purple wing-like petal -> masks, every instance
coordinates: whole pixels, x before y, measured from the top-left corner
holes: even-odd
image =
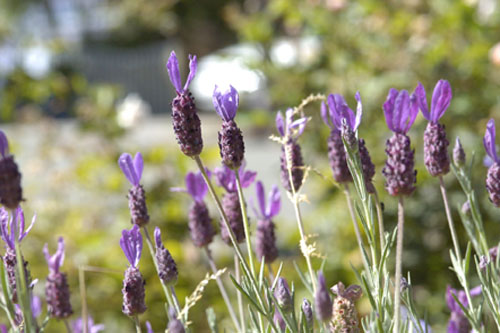
[[[0,155],[1,153],[2,157],[6,157],[8,155],[9,151],[9,147],[7,138],[3,131],[0,130]]]
[[[285,136],[285,126],[283,116],[281,112],[282,111],[278,111],[276,117],[276,121],[275,119],[277,129],[280,135],[283,137]]]
[[[190,70],[186,81],[184,86],[183,91],[189,90],[187,89],[194,78],[194,77],[197,71],[197,59],[196,55],[189,55],[189,61],[190,59],[189,66]]]
[[[278,187],[274,185],[271,190],[269,194],[268,205],[267,203],[266,213],[267,218],[271,218],[279,213],[281,207],[281,203],[280,194]]]
[[[196,196],[195,200],[199,201],[201,202],[206,194],[208,190],[208,188],[201,172],[197,172],[195,176],[196,192]],[[208,176],[210,172],[208,170],[207,174]]]
[[[36,220],[36,214],[34,214],[30,225],[25,231],[24,228],[24,221],[23,223],[23,227],[18,231],[20,232],[19,237],[19,242],[23,240],[28,234],[34,225],[34,224]],[[23,221],[24,219],[24,213],[23,215]]]
[[[388,95],[384,104],[383,105],[384,113],[388,127],[391,131],[396,131],[395,125],[393,122],[394,106],[396,98],[398,94],[397,90],[393,88],[392,87],[389,91]]]
[[[35,318],[39,316],[41,316],[40,315],[42,311],[42,303],[41,298],[35,295],[31,297],[31,309],[32,313]]]
[[[133,186],[137,186],[139,184],[139,180],[136,173],[132,159],[131,155],[127,153],[123,153],[120,157],[118,161],[120,167],[126,177]]]
[[[424,86],[419,82],[416,88],[415,89],[414,94],[416,97],[419,108],[422,112],[423,116],[428,120],[431,121],[431,116],[429,112],[428,107],[426,96],[426,92]]]
[[[496,135],[495,122],[493,118],[488,121],[486,130],[483,141],[484,146],[487,153],[494,161],[498,163],[499,161],[496,150],[495,142],[496,138]]]
[[[410,98],[408,92],[405,90],[401,90],[396,98],[394,105],[393,118],[393,123],[398,133],[404,132],[405,125],[407,120],[409,116],[409,110],[408,106],[410,102]]]
[[[192,172],[187,173],[185,180],[187,193],[188,192],[195,200],[197,195],[196,181],[196,177],[194,173]]]
[[[62,265],[64,261],[65,256],[64,249],[64,239],[61,237],[59,237],[58,242],[58,247],[55,254],[51,256],[48,250],[48,244],[45,244],[43,251],[45,257],[48,264],[49,270],[50,270],[57,273]]]
[[[259,215],[266,216],[266,209],[265,192],[263,184],[260,180],[256,184],[256,190],[257,200],[259,205],[260,213]]]
[[[129,245],[130,245],[129,240],[129,234],[128,230],[123,230],[122,232],[122,236],[119,241],[121,247],[125,255],[125,256],[131,265],[132,265],[134,261],[133,258],[134,258]]]
[[[239,103],[239,97],[238,93],[234,87],[230,86],[229,90],[223,93],[218,90],[218,86],[216,84],[213,94],[213,104],[216,111],[221,117],[225,121],[229,121],[234,119]]]
[[[431,105],[431,121],[436,122],[441,118],[450,104],[452,96],[452,92],[450,84],[447,80],[439,80],[435,87],[432,98]]]
[[[10,223],[9,222],[9,214],[3,207],[1,208],[0,209],[0,228],[1,236],[2,240],[6,243],[6,245],[12,249],[14,249],[14,239],[10,237],[8,228]]]
[[[135,172],[138,179],[138,181],[139,183],[142,177],[143,169],[144,164],[142,154],[139,152],[137,152],[134,158],[134,159],[133,163]]]
[[[215,169],[216,181],[217,185],[223,187],[229,192],[233,192],[236,190],[235,183],[235,177],[234,173],[231,169],[224,165],[223,167],[217,168]]]
[[[154,235],[156,248],[158,249],[163,247],[163,244],[161,238],[161,232],[159,227],[155,227]]]
[[[146,323],[147,333],[154,333],[154,332],[151,325],[149,321],[146,321]]]
[[[334,125],[332,124],[331,123],[329,117],[329,111],[327,105],[323,102],[321,102],[321,116],[325,124],[331,128]]]
[[[215,110],[221,118],[225,119],[225,116],[221,101],[221,97],[222,95],[220,91],[219,90],[217,85],[215,85],[212,98],[213,105]]]
[[[411,95],[413,96],[410,96],[410,103],[408,107],[409,109],[409,116],[406,123],[404,130],[404,133],[407,133],[410,129],[414,122],[418,114],[418,110],[419,110],[415,95]]]
[[[293,110],[294,109],[288,108],[285,113],[285,130],[287,134],[290,134],[290,127],[293,121]]]
[[[358,91],[355,95],[355,98],[357,102],[356,111],[356,115],[354,123],[353,131],[356,131],[359,126],[361,122],[362,116],[362,103],[361,99],[360,94]]]
[[[245,188],[251,185],[254,181],[256,177],[257,173],[257,172],[246,170],[248,171],[240,172],[240,177],[241,185],[244,189]]]
[[[183,92],[180,75],[179,68],[178,60],[174,51],[172,51],[169,58],[166,66],[167,66],[168,73],[171,81],[174,87],[178,93],[182,93]]]
[[[139,261],[141,257],[143,244],[142,236],[140,232],[140,229],[138,225],[134,225],[131,231],[131,232],[133,236],[133,242],[135,253],[134,267],[138,267]]]

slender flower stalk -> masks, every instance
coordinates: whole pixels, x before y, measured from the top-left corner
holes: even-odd
[[[406,134],[413,124],[418,113],[418,107],[415,95],[410,96],[406,90],[397,91],[391,88],[385,103],[383,104],[385,118],[389,129],[394,132],[393,136],[386,142],[386,150],[387,158],[385,166],[382,171],[386,179],[386,188],[390,195],[399,197],[398,208],[398,219],[396,249],[396,264],[394,298],[394,325],[393,332],[399,333],[400,325],[400,286],[402,274],[402,258],[403,244],[404,214],[403,197],[409,195],[415,190],[416,172],[414,169],[414,152],[411,148],[410,143],[410,139]]]
[[[142,175],[144,163],[143,162],[142,154],[138,152],[133,159],[131,155],[127,153],[123,153],[119,158],[118,163],[121,169],[133,187],[128,192],[129,206],[131,217],[131,222],[141,227],[146,225],[149,221],[149,217],[146,202],[145,192],[143,187],[140,183]]]
[[[203,148],[203,144],[201,128],[201,123],[197,111],[194,98],[188,88],[196,73],[197,69],[197,60],[196,56],[189,55],[189,67],[190,71],[184,86],[182,87],[178,61],[175,52],[172,51],[167,63],[167,68],[170,79],[175,89],[177,94],[172,103],[172,109],[173,127],[176,138],[182,152],[187,156],[193,157],[199,155]]]
[[[8,141],[3,131],[0,130],[0,203],[7,208],[11,210],[16,209],[23,200],[22,195],[21,178],[21,174],[15,161],[13,156],[9,152],[9,146]]]
[[[43,252],[49,267],[49,273],[45,288],[45,292],[47,305],[50,316],[59,319],[67,319],[73,312],[70,300],[70,292],[66,274],[61,272],[60,269],[64,261],[65,256],[64,249],[64,241],[61,236],[58,241],[58,247],[56,253],[51,257],[48,251],[48,246],[46,243],[43,249]]]

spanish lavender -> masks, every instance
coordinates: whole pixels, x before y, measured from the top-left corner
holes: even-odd
[[[436,85],[433,92],[430,111],[429,113],[426,97],[426,93],[423,86],[420,82],[415,91],[419,107],[423,115],[429,122],[424,133],[424,163],[429,173],[434,177],[444,175],[449,172],[450,166],[450,162],[447,150],[450,142],[446,138],[445,126],[438,122],[449,106],[451,101],[452,95],[451,87],[448,81],[444,80],[439,80]]]
[[[448,322],[448,333],[469,333],[472,328],[467,318],[461,308],[459,304],[452,295],[456,296],[458,300],[466,309],[468,306],[468,300],[465,292],[462,290],[459,291],[449,286],[448,285],[446,293],[446,302],[449,309],[451,313],[450,318]],[[477,296],[481,294],[481,285],[470,290],[471,297]]]
[[[130,265],[125,272],[122,291],[123,297],[123,302],[122,311],[129,316],[135,316],[143,313],[146,311],[145,298],[145,282],[138,268],[139,261],[141,256],[143,244],[142,237],[139,226],[135,224],[130,231],[126,229],[122,231],[122,236],[120,239],[120,245]]]
[[[280,277],[277,282],[275,293],[274,292],[277,302],[278,305],[284,313],[288,313],[292,311],[293,309],[293,301],[291,293],[287,282],[284,278]]]
[[[308,300],[304,298],[302,304],[301,308],[304,315],[304,318],[308,328],[312,329],[314,324],[313,322],[314,318],[313,317],[313,313],[311,304]]]
[[[184,326],[181,321],[177,318],[177,314],[174,308],[170,308],[169,311],[170,319],[167,327],[167,331],[170,333],[184,333],[185,331]]]
[[[385,187],[391,196],[409,195],[415,190],[416,176],[416,171],[414,168],[414,152],[411,148],[410,138],[406,134],[409,130],[414,122],[418,112],[418,107],[414,95],[410,96],[406,90],[397,91],[396,89],[391,88],[383,107],[387,124],[390,130],[394,132],[393,136],[386,141],[386,149],[387,159],[382,172],[386,179]]]
[[[322,322],[325,322],[331,319],[332,313],[332,306],[333,306],[329,291],[326,285],[326,281],[324,276],[321,270],[318,274],[318,285],[317,290],[315,296],[315,309],[317,318]]]
[[[8,141],[3,131],[0,130],[0,203],[9,209],[13,209],[17,208],[22,200],[21,174],[16,163],[15,163],[14,158],[9,152],[9,146]]]
[[[146,202],[146,198],[144,189],[140,182],[143,170],[143,160],[142,155],[139,151],[135,156],[133,160],[131,155],[127,153],[123,153],[118,160],[119,166],[132,186],[128,194],[130,214],[131,214],[131,223],[141,227],[145,225],[149,222],[149,218]]]
[[[87,331],[85,332],[92,333],[97,333],[104,330],[105,326],[102,324],[95,324],[93,319],[91,316],[87,316]],[[71,323],[71,327],[73,331],[73,333],[84,333],[84,322],[82,316]]]
[[[333,303],[333,314],[330,323],[330,328],[331,332],[336,332],[355,333],[360,332],[357,312],[355,306],[354,302],[360,298],[362,294],[362,290],[360,286],[356,285],[352,285],[346,288],[342,282],[339,282],[338,284],[331,288],[332,292],[337,295]]]
[[[277,114],[276,119],[276,127],[282,139],[282,151],[280,159],[281,165],[281,179],[283,187],[289,192],[292,193],[292,187],[290,183],[290,178],[292,179],[293,189],[296,193],[302,185],[304,174],[304,164],[301,149],[297,142],[298,138],[303,133],[308,118],[303,117],[294,121],[293,118],[294,113],[292,109],[287,109],[284,120],[280,110]],[[289,171],[290,169],[291,177],[290,176]]]
[[[496,134],[495,123],[494,119],[490,119],[487,124],[487,126],[483,141],[486,152],[493,162],[493,164],[489,167],[486,180],[486,187],[488,191],[490,200],[496,207],[500,207],[500,161],[497,154],[495,142],[496,138]]]
[[[459,139],[459,137],[456,138],[455,146],[453,150],[453,160],[455,164],[459,167],[461,167],[465,165],[466,159],[466,155],[461,143]]]
[[[156,249],[155,257],[157,262],[158,268],[158,273],[159,277],[163,284],[168,285],[172,285],[176,283],[178,275],[178,272],[176,264],[172,256],[168,250],[164,246],[161,239],[161,233],[160,229],[156,226],[154,233]]]
[[[230,225],[238,243],[244,242],[245,238],[243,219],[237,189],[237,182],[235,172],[225,165],[221,168],[217,168],[215,172],[217,184],[225,188],[226,192],[222,200],[222,206],[227,217],[229,225]],[[256,172],[250,171],[245,171],[245,163],[243,163],[238,172],[242,187],[245,188],[251,185],[255,179],[256,175]],[[231,245],[231,242],[228,231],[222,220],[220,224],[221,228],[221,237],[226,244]]]
[[[201,129],[201,123],[197,113],[194,98],[188,88],[196,73],[197,67],[197,60],[196,56],[189,55],[189,65],[190,71],[184,86],[182,88],[178,60],[174,51],[172,51],[167,64],[168,73],[171,81],[176,91],[177,95],[172,102],[172,107],[173,127],[176,138],[182,152],[186,155],[191,157],[198,156],[201,152],[203,148],[203,143]]]
[[[178,188],[171,189],[174,191],[180,191],[187,192],[192,197],[194,201],[190,208],[188,217],[189,221],[188,224],[191,238],[195,246],[200,247],[200,248],[206,246],[211,243],[216,232],[212,224],[212,220],[210,217],[208,209],[204,201],[204,198],[207,192],[208,188],[201,172],[195,173],[189,172],[186,176],[185,181],[186,185],[186,189]],[[211,178],[211,172],[206,168],[207,177]]]
[[[266,204],[264,185],[259,180],[256,184],[257,199],[259,210],[255,212],[258,217],[256,235],[256,245],[255,249],[257,256],[260,262],[264,257],[266,263],[272,263],[278,256],[278,250],[276,243],[275,226],[272,217],[278,214],[281,206],[280,194],[277,186],[273,186],[269,194],[268,200]]]
[[[43,252],[49,267],[49,273],[45,287],[45,292],[47,305],[50,316],[59,319],[64,319],[70,316],[73,312],[70,300],[70,292],[66,274],[59,271],[63,263],[65,255],[64,250],[64,240],[61,236],[58,241],[58,247],[56,252],[54,255],[50,256],[48,249],[48,244],[44,245]]]
[[[216,111],[223,120],[221,131],[218,134],[218,142],[220,150],[220,155],[224,164],[231,169],[235,170],[240,167],[244,158],[244,150],[245,152],[243,137],[241,132],[234,120],[239,103],[239,95],[235,88],[232,86],[225,92],[221,94],[216,84],[213,94],[213,104]]]
[[[17,259],[15,248],[15,235],[18,234],[18,242],[21,242],[27,235],[35,223],[36,215],[33,216],[30,226],[25,231],[25,222],[24,213],[21,207],[19,205],[13,212],[13,216],[9,217],[9,213],[4,208],[0,208],[0,234],[5,246],[6,250],[5,254],[2,259],[6,270],[9,285],[11,293],[11,298],[14,303],[17,303],[16,271]],[[26,281],[26,285],[30,287],[31,281],[30,273],[27,268],[28,264],[23,257],[23,263]]]

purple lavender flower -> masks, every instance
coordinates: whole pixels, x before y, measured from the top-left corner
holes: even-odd
[[[174,308],[171,307],[169,310],[169,316],[170,318],[167,329],[169,333],[184,333],[185,331],[184,326],[181,321],[177,318],[178,316]]]
[[[278,250],[276,245],[275,226],[272,220],[273,217],[278,214],[281,206],[280,194],[277,186],[273,186],[269,194],[268,200],[266,205],[265,192],[262,181],[258,181],[256,184],[257,199],[259,206],[258,205],[260,211],[255,211],[258,218],[256,236],[256,246],[255,251],[260,262],[264,256],[266,263],[272,263],[278,256]]]
[[[332,313],[332,308],[333,304],[327,287],[325,278],[321,270],[318,274],[318,285],[315,296],[315,309],[317,317],[320,321],[325,322],[331,319]]]
[[[471,331],[471,326],[462,310],[459,305],[454,299],[453,295],[455,295],[462,305],[466,308],[468,307],[468,301],[465,292],[461,290],[459,291],[449,286],[448,285],[446,295],[446,302],[451,312],[450,319],[448,323],[448,333],[467,333]]]
[[[312,307],[309,301],[305,298],[304,297],[302,304],[302,312],[303,310],[305,320],[307,324],[308,328],[313,328],[313,314]]]
[[[225,188],[227,192],[222,199],[222,205],[229,223],[238,243],[244,242],[245,237],[243,221],[239,199],[237,191],[236,176],[233,170],[225,165],[221,168],[217,168],[215,171],[217,184]],[[238,172],[242,187],[245,188],[251,185],[255,179],[256,175],[256,172],[250,171],[245,171],[245,163],[243,163]],[[223,241],[230,245],[231,241],[229,236],[229,232],[222,220],[220,230]]]
[[[143,161],[142,154],[138,151],[133,160],[131,155],[127,153],[123,153],[119,158],[118,163],[121,169],[133,187],[128,192],[129,206],[131,217],[131,222],[141,227],[149,222],[149,217],[146,202],[146,198],[144,189],[140,182],[142,175],[144,162]]]
[[[273,316],[274,324],[278,326],[281,332],[284,332],[286,328],[286,323],[278,309],[276,308]]]
[[[184,87],[182,88],[178,61],[175,52],[172,52],[167,63],[168,73],[171,81],[178,95],[172,100],[172,108],[173,126],[177,141],[183,153],[188,156],[196,156],[200,154],[203,148],[203,143],[201,129],[201,123],[197,113],[194,98],[188,88],[196,73],[197,67],[197,63],[196,56],[189,55],[190,64],[189,62],[190,71]]]
[[[424,162],[429,173],[433,176],[439,176],[448,173],[450,168],[450,162],[447,150],[449,143],[446,137],[445,126],[438,123],[439,119],[443,116],[450,103],[452,96],[451,86],[447,80],[439,80],[435,86],[432,98],[430,113],[428,108],[425,89],[421,83],[418,84],[415,93],[419,107],[425,118],[429,121],[424,134]]]
[[[382,172],[386,179],[385,187],[389,193],[394,196],[403,195],[409,195],[415,190],[416,176],[416,172],[414,169],[414,152],[411,148],[410,138],[406,134],[411,127],[418,113],[418,106],[414,95],[410,96],[406,90],[397,91],[396,89],[391,88],[385,103],[383,105],[386,122],[390,130],[394,132],[393,136],[386,141],[386,149],[387,159]]]
[[[25,230],[25,222],[24,213],[21,207],[19,205],[14,212],[14,216],[9,218],[9,213],[4,208],[0,208],[0,235],[5,244],[6,251],[3,260],[7,274],[11,295],[11,299],[15,304],[17,301],[16,273],[17,259],[15,248],[15,234],[18,233],[18,242],[21,242],[27,235],[34,225],[36,219],[36,215],[33,216],[30,226]],[[23,257],[23,262],[25,271],[26,283],[29,287],[31,284],[31,278],[29,270],[27,268],[28,264]]]
[[[222,93],[218,90],[218,86],[216,84],[213,94],[213,104],[216,111],[223,120],[221,131],[218,134],[218,140],[222,162],[231,169],[239,169],[244,158],[244,143],[241,131],[236,124],[234,120],[239,103],[239,95],[235,88],[232,85],[226,92]]]
[[[0,130],[0,203],[9,209],[14,209],[18,207],[20,202],[23,201],[22,194],[21,179],[21,175],[12,155],[9,154],[9,148],[8,141],[3,131]]]
[[[171,191],[184,192],[190,194],[194,201],[190,208],[188,217],[189,221],[189,225],[190,235],[193,242],[197,247],[204,247],[211,243],[216,232],[212,224],[212,220],[209,214],[208,208],[203,200],[208,190],[208,187],[202,176],[201,172],[195,173],[189,172],[186,176],[185,181],[186,185],[186,189],[182,188],[172,188]],[[211,172],[206,168],[206,172],[209,178],[211,177]]]
[[[172,285],[177,281],[178,273],[177,267],[175,262],[169,251],[165,248],[162,242],[161,237],[161,233],[160,229],[156,226],[154,233],[156,249],[155,257],[157,262],[158,267],[158,271],[159,277],[163,284],[168,285]]]
[[[93,319],[90,315],[87,318],[87,332],[90,333],[97,333],[104,330],[105,328],[106,327],[102,324],[95,324]],[[73,321],[72,321],[71,325],[73,332],[74,333],[83,333],[84,331],[84,324],[83,320],[80,316],[79,318]]]
[[[465,165],[466,159],[466,155],[458,136],[457,135],[455,146],[453,150],[453,158],[454,162],[458,167],[462,167]]]
[[[146,312],[145,297],[145,282],[138,268],[139,261],[141,256],[143,244],[142,237],[139,226],[135,224],[130,231],[126,229],[122,231],[122,236],[120,239],[120,245],[130,265],[125,272],[122,291],[123,297],[123,302],[122,311],[129,316],[133,316]]]
[[[486,187],[488,191],[490,200],[496,207],[500,207],[500,163],[497,153],[495,144],[496,136],[495,122],[494,119],[490,119],[487,124],[487,127],[483,141],[486,152],[489,157],[493,160],[493,164],[489,167],[486,180]]]
[[[284,120],[280,111],[278,111],[276,118],[276,126],[279,133],[283,140],[282,153],[280,158],[281,168],[281,179],[283,187],[289,192],[292,193],[292,187],[290,183],[289,168],[291,169],[293,188],[296,193],[302,185],[304,174],[304,164],[300,146],[298,145],[297,140],[304,130],[307,122],[307,118],[303,117],[293,121],[293,109],[287,109]]]
[[[284,313],[288,313],[292,311],[293,309],[293,302],[291,293],[287,282],[284,278],[280,277],[277,282],[276,288],[274,293],[277,301],[278,306],[279,306]]]
[[[49,269],[49,273],[46,284],[45,289],[46,300],[49,314],[58,319],[64,319],[70,316],[73,312],[70,300],[70,292],[66,274],[59,271],[63,263],[65,255],[64,250],[64,240],[61,236],[58,241],[58,247],[56,252],[54,255],[50,256],[48,249],[48,244],[45,244],[43,250]]]

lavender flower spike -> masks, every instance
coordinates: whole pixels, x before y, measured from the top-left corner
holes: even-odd
[[[90,315],[87,318],[87,325],[88,333],[97,333],[104,330],[105,326],[102,324],[95,324],[93,319]],[[73,333],[83,333],[84,331],[84,325],[83,318],[79,317],[81,318],[75,319],[77,320],[72,321],[71,326],[73,330]]]
[[[15,209],[23,199],[22,197],[21,176],[17,165],[14,160],[13,156],[9,154],[9,148],[8,141],[3,131],[0,130],[0,199],[0,203],[9,209]]]
[[[490,119],[487,124],[485,135],[483,141],[486,152],[491,159],[493,160],[493,164],[489,167],[486,180],[486,187],[488,191],[490,200],[496,207],[500,207],[500,161],[497,154],[495,142],[496,138],[496,132],[494,119]]]
[[[292,311],[293,309],[293,301],[291,293],[287,282],[284,278],[280,277],[278,280],[275,291],[275,296],[278,304],[284,313],[288,313]]]
[[[357,110],[355,115],[352,109],[350,109],[345,100],[343,96],[339,94],[330,94],[327,100],[329,108],[329,120],[325,110],[327,108],[322,106],[322,117],[324,121],[330,128],[334,127],[339,130],[341,129],[342,125],[342,119],[345,119],[348,126],[354,131],[356,131],[361,121],[362,113],[362,105],[360,95],[358,91],[355,96],[357,103]]]
[[[270,190],[267,205],[265,198],[265,191],[262,182],[258,181],[256,185],[257,196],[260,212],[255,212],[259,219],[257,223],[256,240],[256,246],[255,248],[258,259],[261,260],[264,256],[266,263],[272,263],[278,256],[278,250],[276,244],[275,225],[271,218],[278,214],[281,206],[280,194],[276,185]]]
[[[280,111],[278,111],[276,118],[276,127],[283,140],[282,152],[280,157],[281,169],[281,177],[282,185],[288,192],[292,193],[292,184],[290,183],[289,168],[291,169],[293,188],[297,192],[302,185],[304,174],[304,164],[300,146],[297,142],[298,138],[303,132],[307,123],[307,118],[303,117],[293,121],[293,110],[289,108],[286,112],[286,116],[285,121]]]
[[[125,272],[122,291],[123,299],[122,311],[129,316],[133,316],[146,312],[144,280],[138,268],[139,261],[141,256],[143,244],[142,236],[138,225],[134,225],[131,230],[123,230],[120,240],[120,245],[130,265]]]
[[[218,135],[218,139],[221,157],[224,164],[232,169],[237,169],[240,167],[244,157],[244,143],[241,131],[236,124],[234,120],[239,103],[239,95],[235,88],[231,86],[229,90],[223,93],[218,90],[218,86],[216,84],[213,94],[213,104],[216,111],[221,117],[223,121],[221,130]]]
[[[177,281],[178,273],[177,267],[175,262],[169,251],[165,248],[162,242],[161,237],[161,233],[160,229],[156,226],[154,233],[156,249],[155,257],[157,262],[158,267],[158,271],[159,277],[163,284],[168,285],[173,285]]]
[[[331,319],[332,313],[332,308],[333,304],[329,292],[328,288],[326,287],[326,283],[325,278],[321,270],[318,274],[318,287],[316,291],[315,298],[315,309],[317,317],[320,321],[325,322]]]
[[[49,314],[58,319],[64,319],[70,316],[73,312],[70,300],[70,292],[66,274],[59,271],[63,263],[65,255],[64,250],[64,241],[61,236],[58,241],[58,247],[56,253],[50,257],[48,250],[48,246],[46,243],[43,250],[49,269],[49,273],[45,287],[46,300]]]
[[[461,304],[466,308],[468,307],[468,301],[466,295],[464,291],[458,291],[448,286],[446,294],[446,301],[449,308],[451,312],[450,318],[448,324],[448,333],[457,333],[468,332],[472,329],[469,322],[458,303],[454,299],[453,295],[455,295]]]
[[[197,63],[196,56],[189,55],[190,63],[189,62],[190,71],[184,87],[182,87],[178,61],[174,51],[172,52],[167,63],[167,68],[170,79],[178,95],[172,100],[172,108],[173,126],[177,141],[180,146],[182,152],[186,155],[191,157],[199,155],[203,148],[203,142],[201,132],[201,123],[197,113],[194,98],[188,88],[196,73],[197,67]]]
[[[121,169],[133,187],[128,192],[129,206],[131,217],[131,222],[136,225],[143,226],[149,222],[149,217],[146,204],[146,198],[144,189],[140,183],[141,178],[142,176],[144,163],[143,162],[142,154],[138,151],[133,160],[131,155],[127,153],[123,153],[119,158],[118,163]]]
[[[395,89],[390,89],[387,99],[383,106],[387,124],[390,130],[394,132],[393,136],[386,141],[386,149],[387,159],[384,167],[382,171],[386,179],[385,187],[389,193],[394,196],[403,195],[410,195],[415,189],[414,185],[416,182],[416,172],[414,169],[414,152],[411,148],[410,138],[406,134],[410,128],[414,121],[418,112],[418,108],[415,95],[410,96],[405,89],[399,92]]]
[[[449,143],[446,137],[445,126],[437,122],[444,114],[450,103],[452,95],[450,84],[445,80],[439,80],[434,89],[430,113],[428,110],[425,89],[420,82],[415,90],[415,95],[417,99],[419,107],[425,118],[429,121],[424,134],[424,162],[429,173],[433,176],[440,176],[449,172],[450,168],[450,161],[447,150]]]
[[[237,188],[236,177],[235,173],[228,167],[224,165],[223,167],[215,169],[216,181],[217,185],[221,186],[228,192],[237,192]],[[238,171],[238,172],[242,187],[246,188],[251,185],[254,181],[256,177],[257,173],[249,170],[245,170],[246,164],[244,161],[241,168]]]
[[[304,297],[301,308],[304,314],[304,318],[306,322],[308,328],[311,329],[313,328],[313,313],[311,305],[309,301],[305,298]]]

